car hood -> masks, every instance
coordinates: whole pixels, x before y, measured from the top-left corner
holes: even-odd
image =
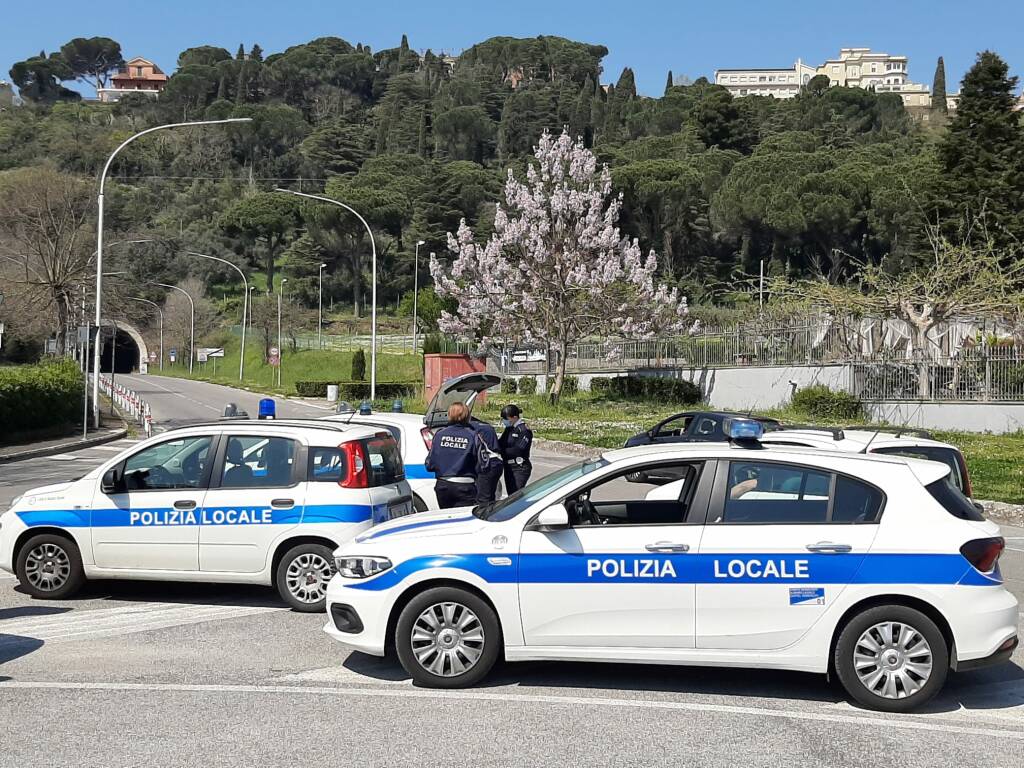
[[[72,488],[75,482],[64,482],[66,483],[55,484],[33,488],[27,491],[23,494],[21,502],[18,506],[31,506],[37,503],[49,501],[63,500],[68,490]]]
[[[488,523],[472,515],[472,507],[463,507],[436,512],[419,513],[375,526],[355,539],[355,543],[374,542],[378,540],[392,541],[443,535],[447,536],[472,533],[479,530]]]

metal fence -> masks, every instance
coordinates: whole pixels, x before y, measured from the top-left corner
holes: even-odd
[[[1024,346],[990,346],[970,349],[949,357],[938,359],[881,359],[852,361],[852,392],[863,400],[917,400],[995,402],[1024,400]]]

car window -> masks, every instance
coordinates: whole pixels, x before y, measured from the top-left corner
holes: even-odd
[[[482,519],[497,522],[507,521],[518,515],[540,500],[559,488],[608,465],[608,461],[602,458],[577,463],[540,478],[502,499],[475,507],[472,513]]]
[[[716,522],[747,524],[782,523],[810,524],[827,522],[832,474],[796,466],[763,462],[734,462],[729,463],[728,477],[722,514]]]
[[[638,471],[624,472],[603,480],[595,485],[566,499],[565,503],[572,526],[609,525],[667,525],[684,523],[687,515],[687,504],[702,466],[701,462],[659,463]]]
[[[719,423],[717,419],[709,417],[701,417],[693,433],[700,436],[709,436],[715,434]]]
[[[245,435],[247,436],[230,436],[227,442],[220,486],[224,488],[249,488],[290,486],[293,482],[293,466],[296,450],[296,441],[287,438]]]
[[[365,422],[359,422],[369,426],[371,426],[386,430],[392,435],[401,450],[401,429],[395,425],[367,421]]]
[[[965,496],[957,486],[950,479],[948,475],[926,486],[926,488],[933,498],[950,514],[960,519],[979,522],[985,519],[980,511],[969,498]]]
[[[685,415],[671,420],[663,424],[658,430],[656,437],[675,437],[684,435],[693,419],[693,415]]]
[[[884,500],[882,492],[876,488],[858,480],[842,476],[837,476],[834,491],[834,496],[830,521],[837,523],[868,523],[877,522],[881,512]]]
[[[962,474],[961,466],[958,456],[959,452],[955,449],[941,446],[887,446],[871,451],[874,453],[924,459],[943,463],[950,467],[950,477],[955,486],[962,492],[965,488],[965,479]]]
[[[309,466],[307,479],[314,482],[329,482],[340,483],[345,479],[347,472],[347,457],[340,448],[314,446],[309,448]]]
[[[400,454],[398,444],[387,432],[363,441],[369,463],[370,477],[370,487],[376,487],[396,483],[404,480],[405,476],[404,464]]]
[[[201,486],[212,440],[211,436],[179,438],[148,447],[126,459],[122,473],[125,489],[129,491],[197,488]]]

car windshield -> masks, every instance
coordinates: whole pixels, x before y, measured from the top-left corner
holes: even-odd
[[[608,465],[608,460],[600,459],[588,460],[571,465],[528,484],[514,493],[500,500],[476,506],[473,510],[473,514],[481,519],[497,522],[506,521],[516,516],[556,489],[590,473]]]

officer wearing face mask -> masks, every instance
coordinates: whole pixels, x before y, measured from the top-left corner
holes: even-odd
[[[530,454],[533,438],[533,434],[521,417],[521,411],[516,404],[508,404],[500,411],[504,430],[499,439],[499,445],[504,464],[504,476],[506,493],[510,495],[527,484],[532,472],[532,464],[530,460]]]

